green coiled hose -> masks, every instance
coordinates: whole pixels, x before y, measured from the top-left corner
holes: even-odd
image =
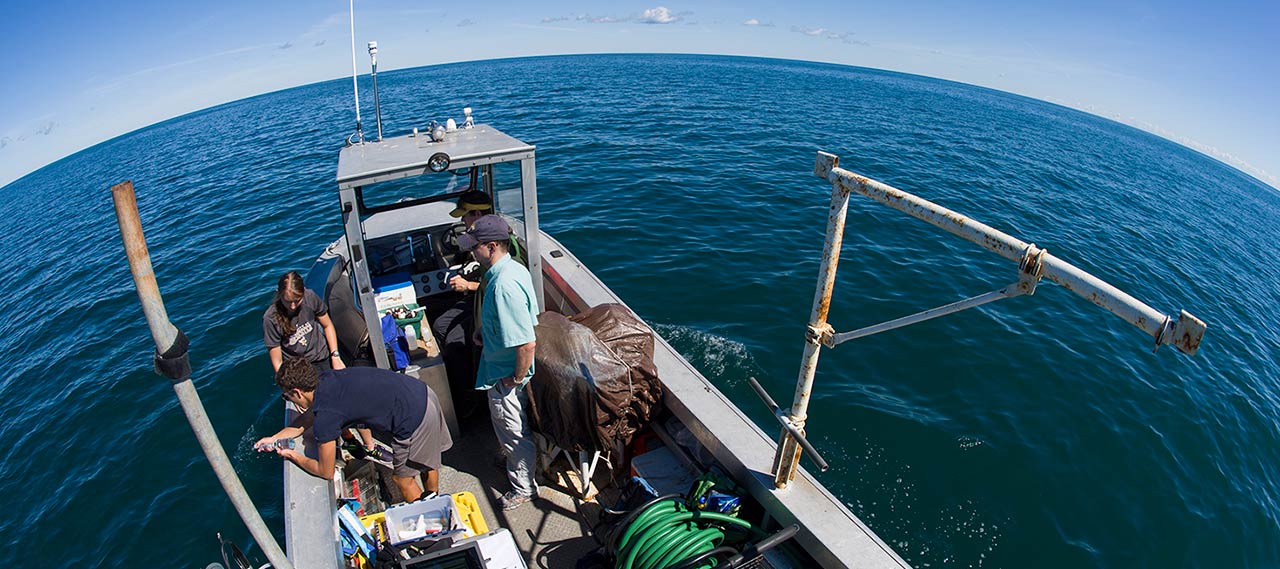
[[[718,513],[690,509],[682,500],[669,499],[650,504],[630,523],[617,543],[615,567],[619,569],[661,569],[712,550],[721,544],[726,536],[725,529],[736,528],[760,533],[747,522],[738,518]],[[709,560],[700,568],[709,568],[715,566],[715,561]]]

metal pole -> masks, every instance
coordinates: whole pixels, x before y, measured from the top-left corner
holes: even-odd
[[[1011,286],[1000,290],[987,293],[904,317],[848,332],[833,334],[827,347],[833,347],[847,341],[903,327],[965,310],[996,301],[1020,295],[1016,286]]]
[[[1020,261],[1031,245],[966,216],[909,193],[838,167],[838,157],[819,151],[814,175],[827,179],[846,192],[856,192],[942,229],[1015,262]],[[1188,355],[1194,355],[1200,345],[1206,326],[1204,322],[1183,310],[1176,321],[1112,285],[1047,252],[1042,259],[1042,276],[1124,319],[1155,339],[1156,345],[1171,344]]]
[[[275,540],[248,496],[230,463],[206,414],[200,399],[189,376],[174,380],[173,387],[185,414],[217,478],[252,535],[272,565],[278,569],[293,569],[291,564]],[[168,319],[145,242],[132,183],[127,181],[111,188],[114,204],[125,251],[142,307],[158,353],[168,353],[179,339],[179,332]]]
[[[383,138],[380,110],[380,104],[376,77],[377,71],[377,61],[376,57],[378,49],[376,40],[368,42],[368,49],[371,59],[371,72],[372,84],[375,101],[375,112],[378,140],[380,142]]]
[[[829,465],[816,449],[809,443],[804,435],[795,429],[786,414],[774,401],[754,377],[748,377],[747,381],[766,405],[773,413],[779,422],[799,444],[802,448],[819,467],[824,472],[829,469]]]
[[[353,73],[353,94],[355,106],[356,122],[356,128],[355,137],[358,142],[363,142],[358,89],[358,75],[355,44],[354,19],[354,0],[349,0],[350,16],[350,29],[351,49]]]
[[[839,184],[833,184],[823,256],[809,322],[809,326],[796,389],[792,406],[789,410],[789,420],[802,435],[821,346],[821,330],[830,329],[827,320],[843,236],[850,194],[847,188]],[[782,489],[793,479],[802,450],[795,439],[787,429],[782,429],[771,472],[774,476],[775,488]]]

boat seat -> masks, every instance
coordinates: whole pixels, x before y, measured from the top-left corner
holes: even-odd
[[[329,309],[330,318],[334,324],[340,351],[345,361],[351,364],[361,361],[372,362],[373,358],[370,348],[368,330],[362,314],[356,307],[353,290],[341,264],[334,262],[326,286],[324,299]]]

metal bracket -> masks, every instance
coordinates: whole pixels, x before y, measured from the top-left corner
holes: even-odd
[[[803,423],[799,424],[792,420],[788,413],[780,408],[754,377],[747,377],[748,382],[753,389],[774,415],[776,420],[782,425],[784,429],[800,446],[823,472],[829,470],[829,464],[809,442],[802,432]]]
[[[814,175],[823,179],[828,179],[832,170],[839,167],[839,157],[830,153],[819,151],[815,160]]]
[[[834,347],[833,337],[835,333],[833,328],[829,323],[823,322],[818,327],[812,326],[807,327],[806,338],[806,342],[817,345],[818,344],[824,345],[829,348]]]
[[[1034,294],[1037,284],[1041,278],[1043,269],[1043,261],[1047,251],[1038,247],[1033,243],[1027,246],[1019,263],[1019,273],[1016,285],[1021,294],[1030,295]]]

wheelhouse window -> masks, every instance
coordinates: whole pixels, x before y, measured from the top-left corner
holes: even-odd
[[[492,165],[493,194],[495,201],[495,211],[519,223],[513,224],[513,229],[524,240],[528,237],[525,231],[525,215],[520,161],[511,161]]]

